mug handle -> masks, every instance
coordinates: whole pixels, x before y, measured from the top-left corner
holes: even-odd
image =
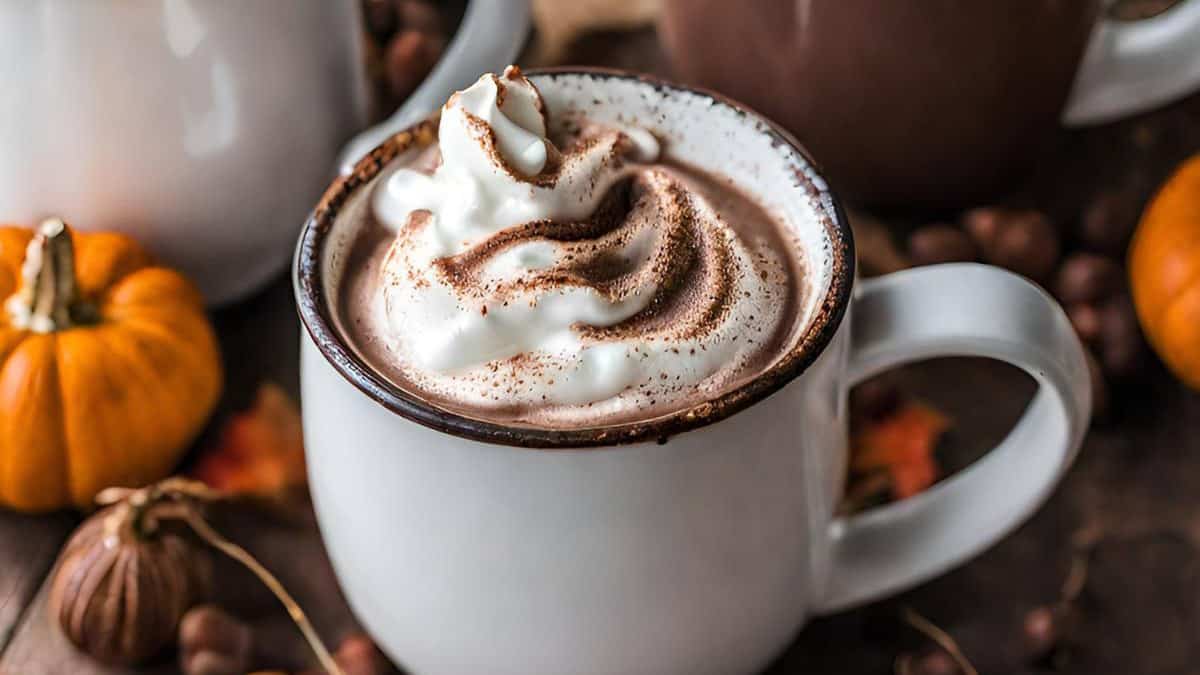
[[[338,162],[340,175],[349,174],[358,160],[393,134],[418,122],[437,110],[454,91],[466,88],[483,73],[497,71],[515,61],[531,26],[530,0],[471,0],[467,5],[463,19],[445,53],[422,83],[390,117],[354,137],[343,149]]]
[[[1137,21],[1120,21],[1109,18],[1102,18],[1093,32],[1063,115],[1064,125],[1075,126],[1102,123],[1151,109],[1200,87],[1200,1],[1184,0],[1161,15]]]
[[[1045,500],[1075,456],[1088,425],[1091,405],[1090,377],[1082,345],[1060,306],[1043,290],[1023,278],[999,268],[976,264],[946,264],[902,271],[862,283],[853,306],[849,383],[853,384],[903,363],[939,356],[977,356],[997,359],[1018,366],[1036,380],[1040,389],[1014,428],[999,446],[967,468],[918,495],[833,522],[830,529],[831,551],[825,595],[818,604],[820,612],[832,612],[867,602],[922,582],[976,555],[1021,523]]]

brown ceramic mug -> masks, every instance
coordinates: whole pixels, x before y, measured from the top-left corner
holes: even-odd
[[[792,1],[666,0],[659,29],[679,76],[747,102],[795,133],[821,164],[836,188],[862,202],[895,206],[955,206],[988,195],[1015,177],[1035,156],[1034,150],[1060,129],[1060,119],[1071,124],[1095,123],[1149,108],[1191,90],[1200,80],[1200,0],[1187,0],[1159,16],[1136,22],[1121,22],[1104,17],[1102,0],[1015,0],[1008,2],[945,0],[802,0]]]

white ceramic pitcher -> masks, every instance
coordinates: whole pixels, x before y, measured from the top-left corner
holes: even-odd
[[[179,267],[197,282],[211,303],[219,304],[245,296],[283,269],[300,225],[335,171],[339,148],[366,123],[367,96],[359,0],[35,0],[0,0],[0,222],[31,223],[53,212],[83,230],[121,230],[138,238],[166,262]],[[433,75],[452,83],[510,62],[528,25],[526,2],[477,0],[470,3],[462,26]],[[489,44],[501,45],[496,62],[479,62]],[[495,23],[496,13],[507,8],[503,21]]]

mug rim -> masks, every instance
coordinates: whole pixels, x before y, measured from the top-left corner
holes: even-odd
[[[606,447],[653,441],[664,444],[669,437],[719,422],[769,397],[806,371],[832,340],[850,303],[855,271],[854,240],[846,213],[808,152],[792,135],[750,107],[710,90],[622,69],[571,66],[531,69],[526,75],[577,76],[635,81],[656,89],[698,95],[756,122],[760,132],[768,135],[774,146],[790,149],[799,165],[796,175],[798,189],[807,189],[817,207],[818,219],[825,226],[830,242],[830,284],[817,304],[815,315],[795,344],[771,366],[752,379],[714,398],[647,420],[603,426],[563,429],[505,424],[472,417],[444,409],[396,386],[366,363],[336,328],[321,280],[322,254],[341,208],[354,193],[378,176],[393,159],[408,149],[415,142],[435,136],[438,113],[393,134],[356,162],[352,171],[334,180],[304,223],[293,259],[293,286],[299,317],[309,338],[337,373],[390,412],[434,430],[474,441],[523,448],[554,449]]]

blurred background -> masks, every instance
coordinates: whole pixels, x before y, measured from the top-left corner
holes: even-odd
[[[643,0],[356,0],[285,2],[0,0],[0,206],[5,220],[27,226],[54,212],[82,231],[122,231],[195,280],[204,294],[223,359],[224,385],[211,419],[181,453],[180,473],[246,498],[210,508],[212,524],[272,570],[310,616],[317,632],[361,673],[395,672],[355,624],[328,566],[307,500],[297,409],[299,327],[286,268],[301,224],[330,180],[382,137],[430,113],[450,92],[513,60],[524,68],[582,65],[629,69],[714,89],[764,113],[804,144],[849,206],[862,277],[940,262],[981,261],[1011,269],[1041,284],[1064,305],[1092,360],[1095,421],[1076,465],[1049,504],[1013,535],[966,566],[891,600],[811,623],[769,673],[842,674],[965,674],[962,654],[979,673],[1194,673],[1200,654],[1200,439],[1200,333],[1148,319],[1145,303],[1189,316],[1200,275],[1164,282],[1154,261],[1133,269],[1135,232],[1166,230],[1187,270],[1200,252],[1200,177],[1175,173],[1200,144],[1200,0],[954,2]],[[312,654],[276,599],[242,565],[216,559],[213,623],[239,639],[235,648],[180,634],[137,666],[105,665],[72,645],[54,620],[49,577],[63,545],[87,515],[70,509],[33,514],[3,510],[0,521],[0,673],[199,673],[195,653],[232,648],[239,671],[315,668]],[[1005,436],[1035,392],[1032,380],[1013,368],[988,361],[943,359],[909,366],[862,385],[852,395],[852,466],[842,510],[848,513],[916,494],[973,462]]]

